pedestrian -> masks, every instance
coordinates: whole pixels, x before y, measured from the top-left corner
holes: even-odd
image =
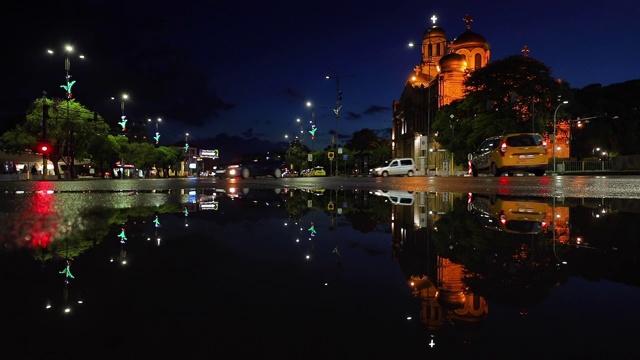
[[[36,164],[32,165],[31,170],[31,174],[33,175],[37,175],[38,172],[36,166],[34,165]]]

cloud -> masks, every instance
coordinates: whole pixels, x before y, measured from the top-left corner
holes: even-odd
[[[351,111],[348,111],[345,118],[347,119],[356,120],[362,118],[362,115],[359,114]]]
[[[245,130],[241,133],[242,136],[246,138],[250,138],[255,137],[254,130],[253,128],[249,128]]]
[[[304,98],[304,97],[302,93],[290,87],[286,87],[284,92],[287,99],[294,101],[301,101],[299,100]]]
[[[372,105],[364,111],[363,115],[374,115],[383,113],[387,113],[391,111],[391,108],[389,107],[384,107],[380,106]]]

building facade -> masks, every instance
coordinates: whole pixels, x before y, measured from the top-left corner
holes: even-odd
[[[430,130],[432,122],[439,108],[465,96],[464,82],[471,72],[487,65],[490,60],[490,49],[489,44],[482,35],[476,33],[471,30],[472,17],[468,14],[462,19],[466,24],[466,30],[452,41],[448,41],[445,30],[435,24],[437,19],[434,15],[431,19],[434,24],[423,33],[421,48],[422,55],[420,63],[414,67],[412,75],[406,81],[400,99],[393,102],[392,147],[392,157],[413,157],[422,175],[429,174],[441,169],[447,160],[446,151],[439,149],[435,136]]]

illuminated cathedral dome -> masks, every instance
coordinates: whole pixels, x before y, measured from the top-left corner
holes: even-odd
[[[427,29],[424,33],[423,35],[423,39],[438,37],[446,38],[445,30],[438,26],[434,25],[432,27]]]
[[[416,88],[423,87],[428,87],[430,83],[430,80],[426,74],[419,72],[415,72],[408,80],[412,87]]]
[[[475,32],[471,31],[471,23],[475,20],[468,14],[462,20],[466,23],[466,31],[451,42],[451,50],[455,52],[461,49],[475,49],[479,48],[485,51],[489,51],[489,44],[483,36]]]
[[[465,32],[452,41],[452,47],[454,51],[461,48],[481,48],[484,50],[489,50],[489,44],[483,36],[468,29]]]
[[[454,71],[463,72],[467,69],[467,62],[465,56],[457,53],[449,53],[440,59],[439,64],[440,72],[450,72]]]

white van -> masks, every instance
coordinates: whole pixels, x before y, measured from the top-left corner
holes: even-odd
[[[411,158],[397,158],[384,162],[386,163],[382,166],[377,167],[372,170],[372,175],[377,176],[384,176],[382,177],[391,176],[413,176],[417,170],[415,167],[414,160]]]

